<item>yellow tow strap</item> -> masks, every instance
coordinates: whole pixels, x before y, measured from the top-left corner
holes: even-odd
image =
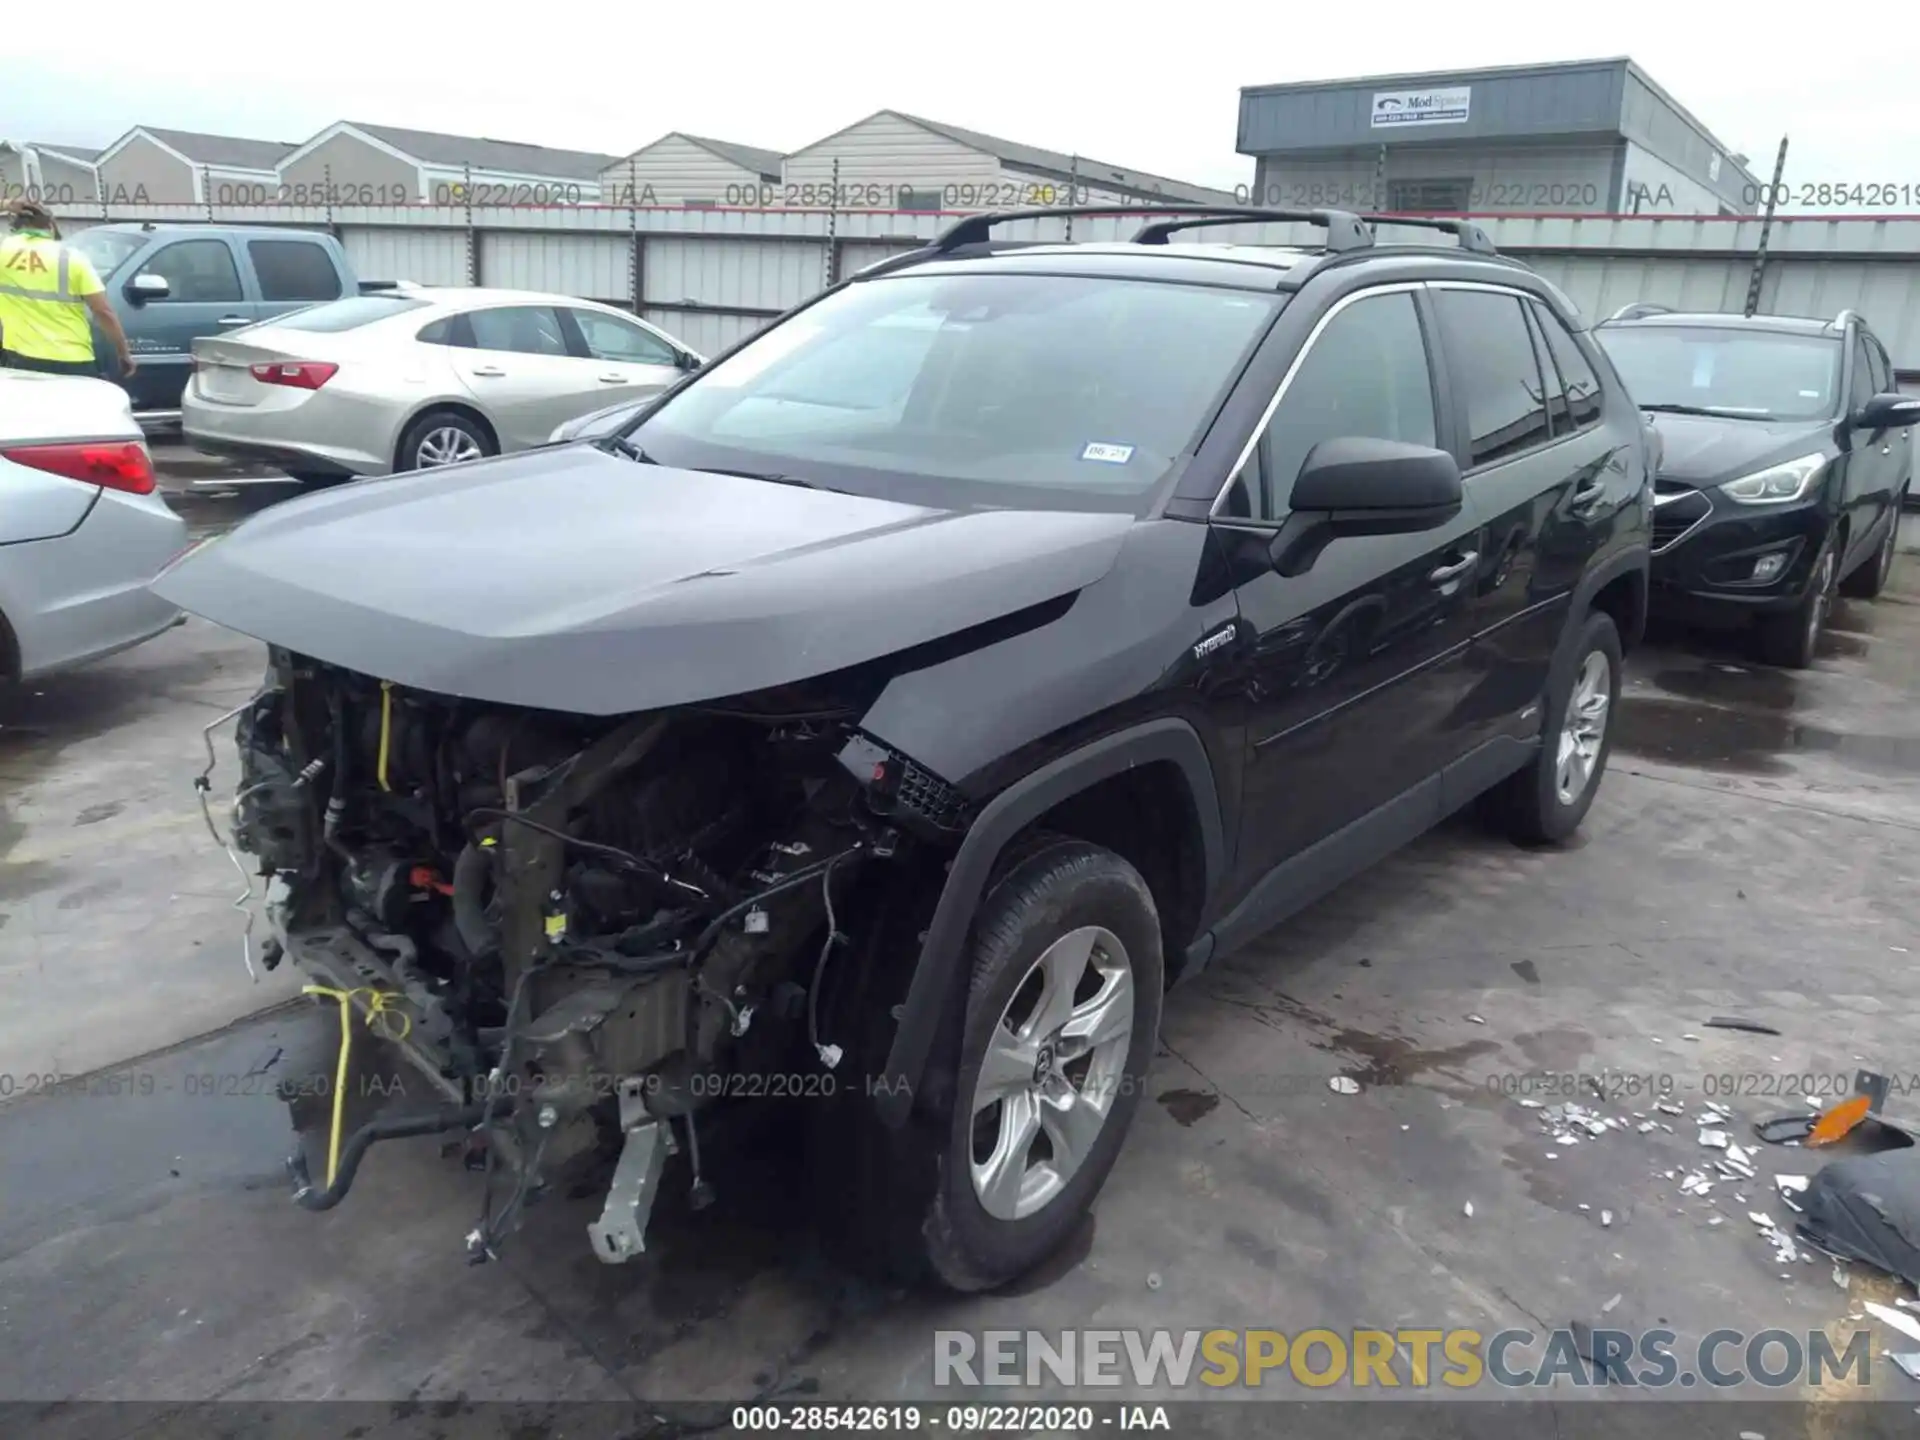
[[[334,1088],[325,1186],[330,1189],[337,1173],[351,1043],[353,997],[360,994],[368,997],[367,1025],[370,1030],[384,1038],[396,1041],[403,1040],[411,1031],[411,1016],[391,1005],[400,998],[396,993],[365,987],[346,990],[316,985],[305,985],[302,993],[335,999],[340,1007],[341,1036]]]
[[[391,725],[391,696],[392,686],[390,681],[382,681],[381,720],[377,760],[377,780],[381,791],[390,791],[387,774]]]

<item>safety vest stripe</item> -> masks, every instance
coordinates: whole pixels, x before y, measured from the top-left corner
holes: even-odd
[[[74,304],[84,304],[84,297],[79,297],[68,294],[64,274],[59,292],[32,289],[16,286],[0,284],[0,295],[14,296],[26,299],[51,303]]]

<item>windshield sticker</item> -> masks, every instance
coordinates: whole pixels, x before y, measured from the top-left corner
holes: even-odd
[[[1124,465],[1129,461],[1134,449],[1132,445],[1123,445],[1101,442],[1091,442],[1084,447],[1080,456],[1082,460]]]
[[[1711,385],[1715,354],[1711,349],[1702,348],[1695,351],[1691,385],[1697,389],[1704,389]]]

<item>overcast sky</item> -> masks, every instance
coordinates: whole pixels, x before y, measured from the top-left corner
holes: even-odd
[[[1787,180],[1920,184],[1920,147],[1914,144],[1912,42],[1863,42],[1859,25],[1745,24],[1721,8],[1627,0],[1600,7],[1497,3],[1462,6],[1379,0],[1364,6],[1141,5],[1116,9],[974,0],[962,7],[776,5],[747,0],[685,5],[568,3],[419,8],[346,0],[292,11],[220,0],[173,8],[95,0],[79,25],[14,27],[0,83],[0,137],[105,145],[136,123],[298,142],[342,118],[619,154],[678,129],[787,151],[883,108],[897,108],[1029,143],[1202,183],[1230,186],[1252,180],[1252,161],[1234,153],[1239,86],[1628,54],[1764,179],[1784,128],[1792,137]]]

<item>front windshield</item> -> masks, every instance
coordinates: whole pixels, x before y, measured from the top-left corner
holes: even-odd
[[[711,368],[626,437],[651,459],[670,465],[778,475],[810,484],[937,505],[1015,505],[1131,509],[1196,440],[1229,383],[1279,307],[1279,295],[1131,280],[973,272],[959,275],[903,275],[854,284],[801,312]]]
[[[1730,327],[1649,325],[1628,327],[1600,326],[1593,333],[1609,355],[1636,404],[1656,411],[1668,407],[1765,420],[1818,420],[1835,413],[1842,350],[1836,338]]]
[[[65,243],[85,257],[103,280],[111,276],[128,257],[143,247],[148,237],[143,234],[132,234],[95,227],[65,239]]]

